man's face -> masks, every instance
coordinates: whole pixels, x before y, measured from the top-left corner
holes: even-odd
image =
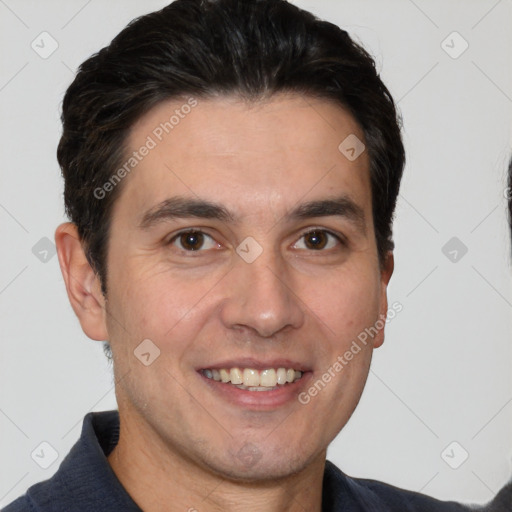
[[[156,143],[125,178],[122,192],[114,206],[108,251],[108,286],[106,323],[113,352],[121,421],[137,430],[139,443],[163,457],[172,456],[230,478],[273,478],[293,473],[325,455],[326,447],[346,423],[360,398],[368,372],[373,348],[383,342],[381,331],[337,371],[332,368],[361,332],[374,325],[387,310],[386,285],[392,270],[380,271],[373,225],[368,153],[364,152],[352,162],[337,147],[351,133],[363,140],[363,133],[350,115],[330,102],[292,95],[280,95],[267,102],[249,106],[232,97],[199,101],[193,109],[180,109],[187,100],[162,103],[136,122],[128,141],[131,151]],[[228,375],[237,383],[238,369],[247,376],[248,390],[214,379]],[[177,109],[185,113],[168,133],[157,130]],[[330,370],[331,379],[311,394],[307,391]],[[302,377],[294,382],[276,383],[299,375],[281,369],[302,371]]]

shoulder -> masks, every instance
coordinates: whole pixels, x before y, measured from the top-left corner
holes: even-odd
[[[338,510],[341,505],[348,506],[347,510],[354,511],[378,510],[384,512],[392,512],[396,511],[405,512],[461,512],[475,510],[469,506],[453,502],[441,501],[420,493],[403,489],[376,480],[352,478],[346,475],[333,464],[327,460],[324,481],[324,501],[331,504],[325,508],[325,512]]]
[[[26,495],[17,499],[13,502],[8,505],[7,507],[3,508],[1,512],[37,512],[37,507],[36,509],[27,495]]]
[[[104,411],[87,414],[84,419],[81,436],[63,460],[55,474],[46,480],[32,485],[25,494],[4,508],[2,512],[62,512],[71,510],[80,511],[101,510],[101,505],[105,505],[105,510],[139,511],[114,474],[107,461],[107,455],[118,440],[119,420],[117,411]]]
[[[465,505],[451,501],[441,501],[420,493],[399,488],[382,482],[365,479],[351,479],[355,486],[359,488],[361,492],[370,494],[376,498],[378,502],[385,506],[390,510],[400,510],[404,512],[420,512],[459,512],[473,510],[469,505]]]
[[[512,479],[501,489],[491,502],[482,508],[482,512],[508,512],[512,511]]]

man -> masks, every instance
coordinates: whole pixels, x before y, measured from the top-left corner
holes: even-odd
[[[119,412],[92,413],[85,417],[81,438],[51,480],[35,485],[5,511],[218,511],[244,510],[285,511],[385,510],[457,511],[465,508],[374,481],[351,479],[326,460],[326,448],[348,421],[363,391],[374,349],[382,345],[388,307],[386,288],[393,271],[392,219],[404,163],[400,126],[391,96],[377,74],[371,57],[343,31],[281,0],[243,1],[179,0],[162,10],[135,20],[106,47],[83,64],[63,101],[63,133],[57,153],[65,181],[65,205],[71,221],[58,227],[55,238],[69,299],[85,333],[92,339],[105,341],[113,359]]]

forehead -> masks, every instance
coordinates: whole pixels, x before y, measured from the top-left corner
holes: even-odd
[[[129,149],[127,157],[136,160],[124,184],[120,202],[129,203],[134,211],[145,209],[171,196],[180,195],[210,199],[231,204],[232,210],[241,215],[279,209],[287,209],[302,198],[310,200],[330,195],[347,194],[364,208],[370,208],[371,198],[367,152],[363,151],[357,159],[347,158],[346,149],[358,144],[356,150],[361,149],[364,138],[361,128],[350,114],[334,102],[293,94],[287,95],[281,94],[264,101],[248,103],[231,96],[209,99],[192,98],[175,99],[163,102],[144,115],[132,128],[127,142]]]

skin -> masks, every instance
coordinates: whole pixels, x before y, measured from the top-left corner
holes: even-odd
[[[121,426],[120,441],[108,459],[119,480],[143,510],[210,511],[320,511],[323,473],[327,446],[347,422],[359,400],[367,377],[373,349],[381,345],[385,334],[381,331],[305,406],[294,397],[275,407],[233,403],[215,391],[196,369],[213,367],[214,363],[248,357],[258,361],[283,358],[302,363],[309,369],[299,391],[307,390],[349,347],[364,329],[374,325],[387,310],[386,288],[394,267],[391,252],[385,262],[379,262],[373,227],[368,152],[350,162],[337,148],[350,133],[364,140],[360,127],[346,111],[329,101],[281,94],[254,105],[230,96],[203,100],[125,177],[113,213],[108,253],[108,296],[101,295],[100,282],[87,262],[74,225],[66,222],[56,230],[59,259],[70,300],[85,333],[94,340],[109,340],[112,348]],[[170,218],[140,229],[144,213],[172,196],[212,201],[231,211],[237,221],[197,218]],[[334,198],[342,194],[363,212],[361,223],[344,214],[288,220],[286,214],[304,202]],[[128,142],[133,151],[143,145],[154,129],[186,101],[174,100],[157,105],[133,126]],[[194,228],[208,234],[200,250],[186,251],[175,236],[183,228]],[[160,357],[147,367],[133,354],[143,339],[150,339],[160,349]],[[246,263],[235,250],[246,237],[253,237],[264,251],[253,263]],[[312,246],[310,236],[303,236],[313,228],[338,234],[344,242],[327,235],[325,247]]]

